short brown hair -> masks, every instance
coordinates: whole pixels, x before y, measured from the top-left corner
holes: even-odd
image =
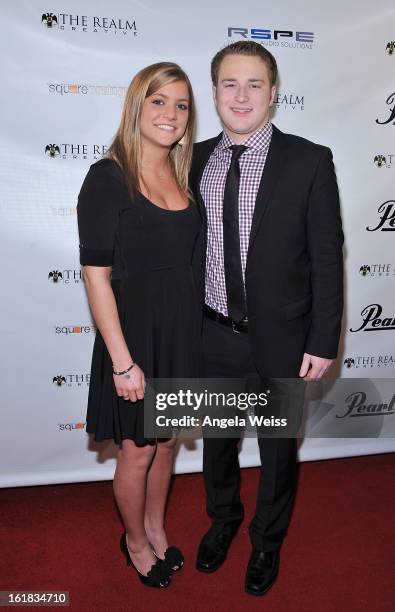
[[[211,77],[214,86],[217,86],[220,66],[224,58],[229,55],[241,55],[261,58],[266,65],[268,70],[271,87],[276,83],[278,72],[276,60],[272,54],[262,45],[254,41],[246,41],[248,40],[231,43],[220,50],[217,53],[212,60],[211,65]]]

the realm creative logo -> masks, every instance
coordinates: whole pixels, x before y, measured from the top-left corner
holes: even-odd
[[[359,270],[360,274],[363,276],[368,276],[366,275],[370,274],[370,266],[368,265],[362,265]]]
[[[61,271],[55,270],[50,271],[48,275],[48,279],[54,284],[68,284],[72,283],[77,284],[83,282],[83,278],[82,274],[81,269],[65,269]]]
[[[50,30],[74,31],[99,33],[100,32],[111,35],[126,36],[137,36],[137,30],[136,21],[132,18],[123,18],[111,16],[92,16],[62,13],[57,13],[47,12],[42,14],[41,19],[42,24]]]
[[[107,145],[72,143],[65,143],[59,144],[53,143],[51,144],[47,144],[44,149],[45,155],[52,159],[75,160],[81,159],[88,160],[99,160],[107,151]]]
[[[382,125],[388,124],[392,121],[393,121],[393,125],[395,125],[395,92],[391,94],[390,94],[386,100],[386,103],[389,107],[389,115],[386,120],[382,120],[382,121],[377,118],[376,119],[376,123]],[[390,106],[393,105],[392,107]]]
[[[125,86],[101,85],[90,85],[78,83],[63,83],[47,82],[48,91],[50,94],[67,95],[101,95],[125,97],[127,89]]]
[[[59,146],[53,143],[54,144],[50,144],[46,145],[45,150],[46,155],[47,155],[52,158],[54,158],[60,155],[60,150]]]
[[[390,263],[377,263],[373,264],[365,264],[359,267],[359,271],[360,275],[364,277],[378,278],[379,277],[391,277],[395,276],[395,265]]]
[[[361,369],[374,368],[395,368],[395,355],[391,354],[380,354],[376,355],[361,355],[350,357],[345,358],[343,363],[347,369],[355,368],[356,369],[363,368]]]
[[[378,211],[379,217],[380,215],[380,220],[376,226],[372,228],[368,226],[366,228],[367,231],[378,231],[376,230],[385,231],[395,231],[395,200],[387,200],[379,206]]]
[[[70,387],[74,387],[89,386],[90,378],[90,374],[68,374],[64,375],[59,373],[58,375],[54,376],[52,380],[52,384],[57,387],[63,387],[65,386]]]
[[[251,39],[261,43],[264,46],[278,46],[287,48],[312,49],[314,41],[314,32],[289,30],[271,29],[236,27],[228,27],[228,38],[236,37],[237,38]]]
[[[304,95],[292,94],[286,93],[288,94],[283,94],[279,92],[275,95],[274,104],[278,109],[291,110],[297,110],[304,111]]]
[[[370,304],[362,309],[361,314],[362,322],[359,328],[355,329],[350,328],[350,332],[369,331],[383,331],[395,330],[395,316],[381,318],[383,310],[381,304]]]
[[[386,51],[388,55],[394,55],[395,53],[395,41],[391,41],[387,43],[386,47]]]
[[[96,333],[96,326],[92,323],[89,325],[80,325],[76,326],[70,325],[72,326],[66,325],[54,325],[55,335],[87,335],[91,333]]]
[[[52,28],[58,24],[57,16],[52,13],[43,13],[42,16],[41,20],[48,28]]]
[[[362,391],[357,391],[350,394],[345,400],[346,408],[346,413],[339,415],[338,413],[335,418],[358,417],[393,415],[395,414],[395,393],[388,403],[368,403],[366,393]]]
[[[379,154],[374,156],[374,164],[379,168],[391,168],[392,164],[395,154]]]
[[[67,423],[59,423],[58,426],[58,431],[62,431],[85,430],[86,424],[86,422],[71,422]]]

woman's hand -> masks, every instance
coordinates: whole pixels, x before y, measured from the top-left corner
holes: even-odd
[[[114,382],[118,396],[130,401],[135,402],[144,398],[145,386],[145,378],[144,373],[136,363],[128,373],[121,375],[113,375]]]

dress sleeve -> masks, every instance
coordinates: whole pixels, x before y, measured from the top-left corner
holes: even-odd
[[[121,208],[127,203],[128,196],[126,186],[120,181],[114,178],[111,172],[108,172],[108,162],[97,164],[91,166],[85,178],[78,197],[77,212],[80,247],[80,265],[111,266],[113,262],[115,240]]]

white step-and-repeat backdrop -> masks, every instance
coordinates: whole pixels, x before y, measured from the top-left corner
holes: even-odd
[[[0,487],[113,478],[115,449],[112,444],[94,445],[84,431],[91,353],[95,329],[88,307],[79,265],[76,208],[77,195],[87,170],[105,152],[118,124],[125,90],[135,72],[154,61],[169,60],[179,62],[190,75],[196,95],[199,114],[199,140],[218,134],[220,127],[212,104],[209,65],[214,52],[230,41],[254,39],[273,51],[280,67],[280,81],[273,121],[279,128],[332,147],[341,193],[345,235],[346,301],[342,345],[336,373],[341,379],[320,384],[318,399],[311,398],[311,411],[300,453],[301,460],[394,451],[395,293],[395,14],[392,0],[351,0],[341,3],[325,3],[314,0],[259,0],[187,3],[152,0],[66,0],[18,0],[2,5],[1,52],[2,77],[0,167],[1,210],[0,241],[3,262],[0,331],[2,337],[0,463]],[[201,470],[201,440],[182,443],[175,468],[178,473]],[[257,440],[244,440],[240,461],[243,466],[258,464]]]

